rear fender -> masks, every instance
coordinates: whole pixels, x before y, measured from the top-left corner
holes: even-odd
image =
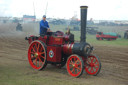
[[[36,40],[38,40],[38,37],[33,35],[28,36],[30,37],[25,37],[25,40],[28,40],[29,44],[33,41]]]

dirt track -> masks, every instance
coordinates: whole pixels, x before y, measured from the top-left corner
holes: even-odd
[[[52,66],[48,65],[44,72],[43,71],[39,72],[32,69],[29,64],[27,60],[27,53],[28,45],[27,41],[23,40],[26,35],[26,33],[22,32],[0,32],[0,69],[6,69],[10,68],[19,72],[23,73],[23,75],[30,75],[37,74],[36,78],[37,77],[40,76],[40,78],[52,78],[58,82],[65,81],[70,82],[69,85],[72,82],[77,85],[77,84],[90,85],[128,85],[128,46],[126,47],[105,46],[101,45],[94,45],[95,49],[96,49],[93,53],[99,56],[102,64],[102,68],[101,71],[98,76],[92,76],[88,75],[85,73],[79,78],[73,78],[70,76],[68,74],[65,67],[61,69],[58,69]],[[51,82],[51,84],[54,84],[54,82]],[[5,74],[4,74],[2,75],[7,75]],[[0,79],[2,78],[1,76]],[[11,77],[10,78],[11,80]]]

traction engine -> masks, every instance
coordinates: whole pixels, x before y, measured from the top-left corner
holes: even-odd
[[[86,42],[86,30],[87,12],[87,6],[81,6],[81,38],[80,42],[75,42],[74,39],[74,35],[70,33],[64,34],[64,33],[60,31],[52,32],[47,32],[47,34],[46,35],[34,36],[30,36],[25,38],[29,43],[28,56],[28,60],[30,64],[31,67],[37,70],[42,70],[48,65],[46,64],[51,64],[56,66],[60,68],[66,65],[67,71],[69,74],[70,75],[74,77],[80,77],[82,74],[84,69],[88,74],[92,75],[96,75],[100,72],[101,66],[101,64],[98,56],[94,55],[91,53],[93,49],[93,48],[90,44]]]

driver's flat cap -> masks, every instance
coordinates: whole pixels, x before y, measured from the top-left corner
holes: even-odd
[[[46,18],[46,15],[43,15],[44,18]]]

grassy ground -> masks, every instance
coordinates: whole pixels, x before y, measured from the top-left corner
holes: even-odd
[[[9,64],[8,66],[1,67],[0,74],[1,78],[0,79],[0,85],[51,85],[52,82],[52,85],[69,85],[73,84],[74,85],[78,85],[78,84],[77,82],[73,82],[69,80],[67,80],[59,79],[59,76],[56,76],[52,75],[55,77],[50,77],[50,75],[46,75],[46,73],[49,74],[51,74],[47,71],[42,71],[38,72],[40,71],[36,71],[32,69],[31,68],[31,72],[30,69],[22,69],[22,67],[20,68],[21,67],[16,67],[10,66],[9,68]],[[51,72],[52,74],[55,72]],[[44,72],[45,74],[45,75],[43,74]],[[21,65],[16,65],[19,66]]]
[[[68,75],[66,70],[65,68],[61,69],[57,69],[56,67],[50,65],[48,66],[47,67],[44,71],[38,71],[31,68],[28,62],[29,61],[18,61],[17,63],[17,60],[12,60],[5,58],[1,58],[4,60],[6,60],[6,64],[3,62],[0,62],[1,65],[0,66],[0,85],[52,85],[50,84],[55,85],[82,85],[85,83],[83,82],[77,82],[81,80],[81,78],[77,79],[78,78],[74,78]],[[89,85],[91,84],[87,84],[85,85]],[[4,66],[3,64],[4,63]]]

